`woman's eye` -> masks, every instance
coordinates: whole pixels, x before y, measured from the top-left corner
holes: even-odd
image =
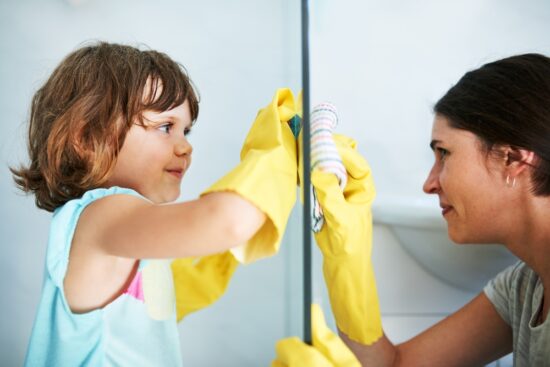
[[[448,154],[449,154],[448,150],[444,149],[445,148],[438,147],[437,150],[438,154],[440,159],[445,159]]]
[[[173,125],[172,123],[165,123],[167,124],[163,124],[156,128],[159,130],[167,134],[169,134]]]

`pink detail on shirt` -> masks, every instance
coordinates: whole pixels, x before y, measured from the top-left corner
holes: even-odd
[[[131,283],[127,289],[124,293],[134,297],[135,298],[143,302],[144,300],[144,296],[142,282],[142,274],[141,272],[137,272],[134,278]]]

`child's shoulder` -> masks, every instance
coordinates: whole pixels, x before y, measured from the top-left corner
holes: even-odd
[[[84,213],[120,210],[126,206],[135,203],[145,203],[149,201],[134,190],[116,186],[106,188],[97,188],[86,191],[81,197],[70,200],[63,205],[57,208],[54,212],[54,221],[64,221],[74,219],[80,220]]]
[[[133,208],[143,205],[148,205],[149,201],[134,190],[115,186],[114,187],[93,189],[86,192],[80,197],[69,201],[55,210],[50,228],[50,235],[55,239],[48,244],[49,252],[57,254],[56,257],[66,254],[71,245],[81,239],[85,239],[88,244],[95,244],[103,237],[102,233],[107,230],[111,222],[116,220]]]
[[[81,197],[73,199],[69,201],[62,206],[56,209],[56,213],[62,211],[66,211],[77,208],[83,208],[101,199],[110,198],[129,198],[127,197],[139,198],[143,200],[148,200],[134,190],[127,188],[117,186],[113,186],[108,188],[99,188],[91,189],[85,192]]]
[[[70,271],[71,267],[90,273],[90,269],[94,267],[100,269],[113,268],[113,257],[106,254],[101,244],[105,231],[109,230],[109,222],[118,213],[123,212],[132,205],[147,203],[145,199],[134,190],[118,187],[91,189],[79,198],[71,200],[55,210],[50,229],[47,254],[46,265],[51,278],[57,286],[64,288],[63,283],[74,278],[74,269]],[[129,269],[133,266],[133,262],[127,261]],[[99,279],[95,272],[92,278]],[[85,278],[77,277],[75,278],[79,281]],[[116,264],[122,263],[119,260]]]
[[[99,188],[87,191],[82,197],[68,202],[60,209],[70,215],[75,211],[81,211],[77,214],[78,220],[77,228],[79,233],[89,238],[93,237],[93,233],[101,233],[101,228],[107,225],[137,206],[147,205],[151,202],[134,190],[116,186],[108,188]]]
[[[114,256],[106,251],[104,243],[108,240],[107,235],[112,225],[117,223],[132,206],[147,205],[148,201],[140,195],[136,191],[119,187],[93,189],[86,192],[81,198],[69,201],[61,210],[60,214],[73,215],[74,229],[71,237],[70,226],[67,232],[70,249],[68,268],[64,280],[65,295],[72,310],[79,312],[87,312],[103,306],[118,295],[122,284],[126,284],[134,270],[136,259]],[[103,270],[110,269],[108,273]]]

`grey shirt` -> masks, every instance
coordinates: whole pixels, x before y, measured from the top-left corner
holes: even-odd
[[[542,281],[534,271],[523,262],[519,262],[509,267],[500,273],[485,286],[484,292],[505,322],[513,329],[513,358],[515,367],[527,367],[550,366],[550,317],[547,317],[544,323],[536,325],[539,312],[542,303],[543,291]]]

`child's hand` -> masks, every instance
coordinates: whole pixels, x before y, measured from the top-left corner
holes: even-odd
[[[311,313],[312,317],[312,328],[313,346],[306,345],[297,337],[286,338],[278,342],[276,346],[276,358],[272,363],[272,367],[360,367],[360,364],[354,355],[348,348],[343,341],[326,326],[323,313],[319,305],[313,304]]]
[[[234,255],[241,262],[250,262],[276,253],[283,235],[290,212],[295,202],[296,196],[297,168],[296,141],[292,132],[287,122],[298,113],[294,98],[289,89],[278,89],[271,103],[259,112],[247,136],[241,152],[241,163],[227,175],[202,194],[214,192],[227,191],[235,192],[253,204],[265,214],[267,219],[259,231],[245,245],[232,249]]]

